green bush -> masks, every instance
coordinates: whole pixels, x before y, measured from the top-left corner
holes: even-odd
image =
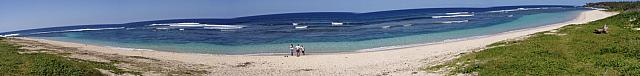
[[[636,2],[628,1],[626,2],[603,2],[593,3],[589,3],[586,5],[584,6],[588,7],[592,7],[603,8],[609,9],[615,11],[633,10],[638,10],[636,9],[640,8],[640,2],[634,1]]]

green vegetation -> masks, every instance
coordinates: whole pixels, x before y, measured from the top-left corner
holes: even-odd
[[[99,76],[103,75],[95,68],[110,70],[117,74],[124,73],[128,71],[123,71],[117,68],[110,63],[103,63],[67,58],[57,54],[35,53],[21,54],[17,52],[26,51],[13,44],[7,43],[5,38],[0,38],[0,75],[5,76]]]
[[[614,16],[585,24],[575,25],[571,25],[558,29],[558,32],[545,32],[537,33],[525,40],[517,41],[507,41],[490,45],[492,48],[474,53],[466,54],[450,62],[435,66],[424,68],[424,70],[431,71],[435,71],[444,68],[449,68],[450,74],[465,73],[476,73],[480,75],[494,76],[515,75],[636,75],[640,75],[640,31],[634,29],[639,27],[640,21],[638,19],[640,16],[640,12],[627,12]],[[604,24],[609,26],[609,34],[597,34],[593,33],[594,29],[602,27]],[[634,3],[628,3],[624,2],[623,4],[636,4],[636,6],[623,6],[626,7],[638,7],[638,2]],[[626,8],[618,8],[618,6],[611,6],[612,8],[621,9],[628,9]]]
[[[626,11],[624,10],[630,11],[634,11],[636,12],[640,11],[640,9],[637,8],[640,8],[640,2],[600,2],[598,3],[590,3],[584,6],[589,7],[603,8],[608,9],[614,11]]]

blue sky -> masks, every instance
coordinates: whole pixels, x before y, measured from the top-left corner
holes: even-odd
[[[109,24],[168,19],[205,18],[229,18],[245,16],[282,13],[305,12],[367,12],[402,9],[425,8],[454,7],[485,7],[498,6],[521,5],[582,5],[589,2],[610,1],[624,1],[622,0],[0,0],[0,32],[49,27],[92,24]]]

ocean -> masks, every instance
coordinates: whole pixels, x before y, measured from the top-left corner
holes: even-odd
[[[267,54],[288,53],[290,44],[302,44],[309,53],[328,53],[374,51],[419,44],[423,44],[455,39],[469,38],[540,26],[572,20],[582,11],[591,10],[582,7],[549,5],[530,5],[528,6],[508,6],[481,8],[435,8],[415,9],[395,10],[363,13],[341,12],[314,12],[292,13],[262,15],[223,19],[206,18],[200,19],[182,19],[146,21],[118,24],[77,25],[73,26],[55,27],[24,30],[0,33],[3,36],[27,37],[63,41],[115,47],[137,49],[147,49],[161,51],[219,54]]]

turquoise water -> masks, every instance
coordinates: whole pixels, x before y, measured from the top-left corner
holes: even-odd
[[[377,39],[357,41],[327,42],[310,42],[292,43],[295,44],[303,44],[308,52],[321,53],[351,52],[366,49],[376,48],[388,46],[397,46],[415,44],[420,44],[443,41],[449,39],[454,39],[494,34],[521,29],[535,27],[550,24],[568,21],[571,20],[584,10],[578,11],[570,11],[550,13],[544,13],[528,15],[523,16],[513,21],[486,27],[481,27],[469,29],[457,30],[433,33],[414,35],[397,37]],[[78,39],[74,37],[37,37],[39,38],[63,41],[82,43],[87,44],[109,46],[129,48],[151,49],[155,50],[177,52],[200,53],[229,54],[244,54],[267,53],[288,53],[289,51],[288,47],[289,43],[269,44],[243,45],[221,45],[202,43],[186,43],[178,44],[174,43],[156,42],[132,43],[127,43],[95,40],[83,39]],[[74,36],[74,33],[63,33],[67,36]],[[229,51],[233,51],[233,53],[229,53]]]

